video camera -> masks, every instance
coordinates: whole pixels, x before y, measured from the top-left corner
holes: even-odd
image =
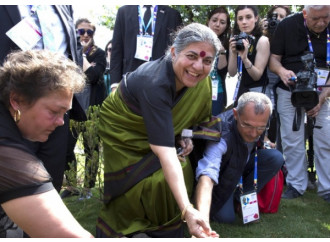
[[[267,30],[268,28],[268,33],[273,34],[276,28],[280,21],[279,19],[278,21],[278,14],[275,12],[273,12],[271,16],[267,19],[268,25]]]
[[[291,80],[296,82],[295,88],[292,93],[291,98],[292,105],[295,107],[304,107],[307,111],[311,109],[317,105],[319,101],[317,90],[317,74],[314,70],[315,68],[314,61],[314,57],[313,53],[309,53],[300,57],[304,65],[304,69],[300,71],[296,74],[297,78],[292,78]]]
[[[236,44],[236,50],[240,51],[245,49],[244,45],[243,40],[244,39],[248,40],[250,44],[252,44],[255,38],[254,36],[246,34],[245,32],[242,32],[238,35],[234,35],[233,37],[235,38]]]

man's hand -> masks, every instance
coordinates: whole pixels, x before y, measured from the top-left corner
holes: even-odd
[[[282,68],[282,69],[279,73],[279,75],[284,84],[288,87],[294,85],[295,85],[295,81],[292,80],[292,78],[296,79],[296,76],[294,72],[290,70],[288,70],[284,68]]]
[[[184,157],[188,155],[192,152],[193,148],[194,148],[193,143],[191,138],[184,138],[178,141],[178,142],[180,145],[182,149],[178,155],[179,160],[181,161],[185,161],[185,159]]]
[[[83,52],[86,52],[87,48],[88,48],[92,41],[92,40],[91,38],[88,42],[82,41],[80,42],[83,48]]]

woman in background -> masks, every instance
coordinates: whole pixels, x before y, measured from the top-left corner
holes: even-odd
[[[239,5],[235,11],[235,22],[233,30],[234,37],[230,38],[230,48],[228,70],[230,76],[234,76],[238,73],[238,80],[234,95],[234,106],[236,106],[237,101],[241,94],[250,91],[261,92],[266,94],[268,93],[266,89],[268,82],[267,72],[266,68],[270,54],[270,47],[268,38],[264,36],[262,30],[256,6],[248,5]],[[240,39],[236,39],[235,36],[239,36],[243,32],[250,37]],[[240,45],[237,46],[238,42]]]
[[[221,42],[222,47],[218,53],[213,67],[210,75],[212,82],[212,115],[216,116],[221,113],[226,106],[227,102],[227,95],[225,81],[228,69],[227,67],[229,42],[230,35],[231,31],[230,26],[230,15],[225,7],[221,6],[211,11],[208,16],[207,26],[215,32]]]
[[[94,44],[94,36],[96,29],[95,25],[85,18],[77,19],[76,26],[78,36],[79,34],[78,48],[78,52],[83,59],[83,70],[87,78],[86,85],[84,91],[76,95],[84,110],[87,114],[89,107],[102,104],[107,95],[104,80],[104,73],[106,65],[106,59],[105,52]],[[88,199],[92,196],[91,188],[95,186],[97,172],[99,165],[99,160],[98,156],[99,150],[99,142],[88,142],[87,138],[83,134],[85,158],[85,166],[84,189],[79,199],[79,200]],[[69,135],[69,151],[70,153],[67,158],[67,163],[66,170],[70,170],[72,166],[76,174],[77,170],[77,163],[74,150],[79,133],[74,127],[71,132],[73,133]],[[76,178],[71,176],[67,176],[68,187],[61,194],[62,198],[72,195],[77,195],[76,184]],[[70,163],[74,165],[69,166]]]
[[[105,47],[106,57],[107,62],[105,71],[104,76],[104,78],[106,89],[107,94],[108,96],[111,91],[110,84],[110,64],[112,49],[112,38],[106,45]]]
[[[280,82],[280,78],[275,74],[269,70],[267,65],[267,74],[269,81],[268,88],[270,93],[269,97],[271,100],[273,105],[273,109],[272,116],[270,120],[270,127],[264,140],[268,143],[271,148],[276,148],[282,152],[280,133],[279,125],[280,125],[277,111],[276,102],[277,99],[275,91],[278,83]],[[286,17],[291,14],[291,10],[290,10],[289,6],[283,5],[276,5],[271,7],[267,13],[267,19],[263,20],[264,35],[268,37],[271,45],[272,40],[272,36],[279,22],[283,20]],[[277,19],[272,19],[275,13],[277,15]],[[270,19],[273,22],[269,23]]]

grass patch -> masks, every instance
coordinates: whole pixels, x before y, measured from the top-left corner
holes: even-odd
[[[213,230],[217,231],[221,238],[330,238],[330,205],[317,195],[316,190],[307,190],[303,196],[292,200],[282,199],[278,212],[274,214],[261,214],[259,222],[244,225],[241,218],[237,216],[236,220],[234,224],[221,224],[213,222],[211,224]],[[96,187],[92,189],[93,195],[91,199],[79,201],[77,196],[65,198],[64,202],[74,216],[83,227],[95,236],[95,232],[96,222],[102,205],[103,173],[102,144],[100,144],[100,150],[99,170],[96,183]],[[85,155],[83,152],[82,137],[80,134],[75,151],[77,160],[77,176],[77,189],[83,191],[83,182],[85,162]],[[82,129],[92,142],[99,142],[95,137],[98,120],[98,108],[96,107],[89,111],[89,121],[83,124],[86,128]],[[185,233],[185,237],[190,237],[186,228]]]
[[[330,206],[322,198],[318,197],[315,190],[307,190],[303,196],[292,200],[288,200],[282,199],[278,212],[274,214],[261,214],[260,221],[256,223],[243,225],[242,220],[238,215],[234,224],[221,224],[213,222],[211,224],[212,228],[219,233],[222,238],[330,238]],[[99,198],[98,189],[93,189],[94,196],[88,200],[78,201],[76,197],[65,198],[64,201],[68,208],[83,227],[95,235],[95,228],[96,222],[102,203]],[[190,237],[186,230],[185,236]]]

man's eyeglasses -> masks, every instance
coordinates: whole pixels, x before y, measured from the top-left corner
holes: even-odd
[[[93,36],[94,32],[93,30],[87,29],[88,30],[82,29],[78,29],[77,32],[79,35],[84,35],[87,31],[87,35],[89,36]]]
[[[258,133],[259,132],[264,132],[264,131],[269,129],[269,124],[268,126],[264,126],[256,127],[248,124],[244,124],[241,122],[239,114],[237,112],[238,119],[241,127],[247,129],[251,130],[256,129]]]

